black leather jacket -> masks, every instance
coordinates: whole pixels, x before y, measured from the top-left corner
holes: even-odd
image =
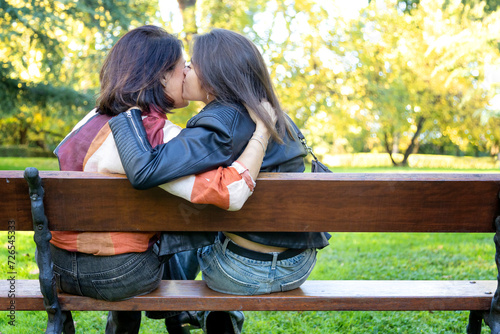
[[[188,121],[186,128],[182,130],[178,136],[166,143],[152,148],[148,141],[141,119],[140,111],[136,109],[120,114],[109,121],[126,175],[136,189],[147,189],[173,180],[177,178],[218,168],[220,166],[228,167],[242,153],[255,129],[255,125],[243,105],[237,104],[228,107],[214,100]],[[278,144],[270,140],[261,169],[262,172],[303,172],[305,168],[303,158],[307,153],[294,132],[292,138],[285,136],[283,144]],[[264,233],[245,233],[237,232],[236,234],[255,242],[272,246],[291,248],[321,248],[328,245],[329,234],[316,232]],[[193,249],[210,243],[214,234],[204,234],[209,237],[204,241],[197,238],[187,242],[186,236],[193,236],[193,233],[179,233],[180,239],[174,243],[175,235],[169,232],[169,246],[173,248],[162,252],[174,253],[180,250],[172,244],[194,244]],[[299,131],[294,123],[288,118],[294,130]]]

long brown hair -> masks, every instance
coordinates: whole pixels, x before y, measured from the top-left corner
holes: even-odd
[[[247,38],[235,32],[223,29],[213,29],[208,33],[194,36],[191,62],[197,72],[202,88],[212,95],[222,103],[243,103],[255,111],[257,115],[266,125],[275,141],[282,143],[285,133],[289,128],[273,87],[267,67],[261,54],[255,45]],[[277,117],[276,127],[261,105],[263,99],[268,100],[275,110]]]
[[[172,71],[182,56],[182,42],[174,36],[157,26],[147,25],[132,30],[125,34],[112,48],[105,60],[100,73],[100,81],[101,87],[97,103],[98,113],[114,116],[137,105],[142,111],[149,111],[152,106],[164,113],[168,113],[174,106],[174,100],[166,94],[162,83],[168,71]]]

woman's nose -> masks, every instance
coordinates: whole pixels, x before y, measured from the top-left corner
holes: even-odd
[[[185,68],[184,66],[183,72],[185,76],[186,76],[190,68],[187,66]]]

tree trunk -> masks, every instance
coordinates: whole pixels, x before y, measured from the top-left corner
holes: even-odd
[[[425,117],[419,117],[417,121],[417,129],[412,138],[410,144],[405,152],[403,160],[401,163],[401,166],[408,166],[408,158],[413,152],[416,144],[418,140],[418,136],[419,136],[422,130],[425,121]]]
[[[394,154],[400,153],[399,152],[399,133],[394,133],[393,135],[392,152]]]
[[[179,6],[180,11],[183,19],[183,32],[185,33],[184,40],[184,46],[189,54],[189,49],[191,40],[193,35],[197,33],[198,31],[196,23],[196,19],[195,10],[196,0],[178,0]]]
[[[393,166],[398,166],[398,163],[394,161],[393,155],[391,147],[392,146],[389,142],[389,140],[387,132],[384,132],[384,142],[386,151],[389,155]]]
[[[21,125],[20,124],[19,131],[19,144],[22,145],[27,145],[28,143],[28,127]]]

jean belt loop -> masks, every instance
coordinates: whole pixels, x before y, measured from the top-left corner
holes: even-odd
[[[277,252],[273,252],[272,254],[273,256],[271,268],[271,270],[275,270],[276,268],[276,266],[278,258],[279,253]]]
[[[76,252],[70,252],[72,261],[72,274],[76,277],[78,277],[78,255],[80,255]]]
[[[226,252],[227,246],[230,241],[230,239],[226,237],[223,242],[222,247],[222,251],[224,255]]]

